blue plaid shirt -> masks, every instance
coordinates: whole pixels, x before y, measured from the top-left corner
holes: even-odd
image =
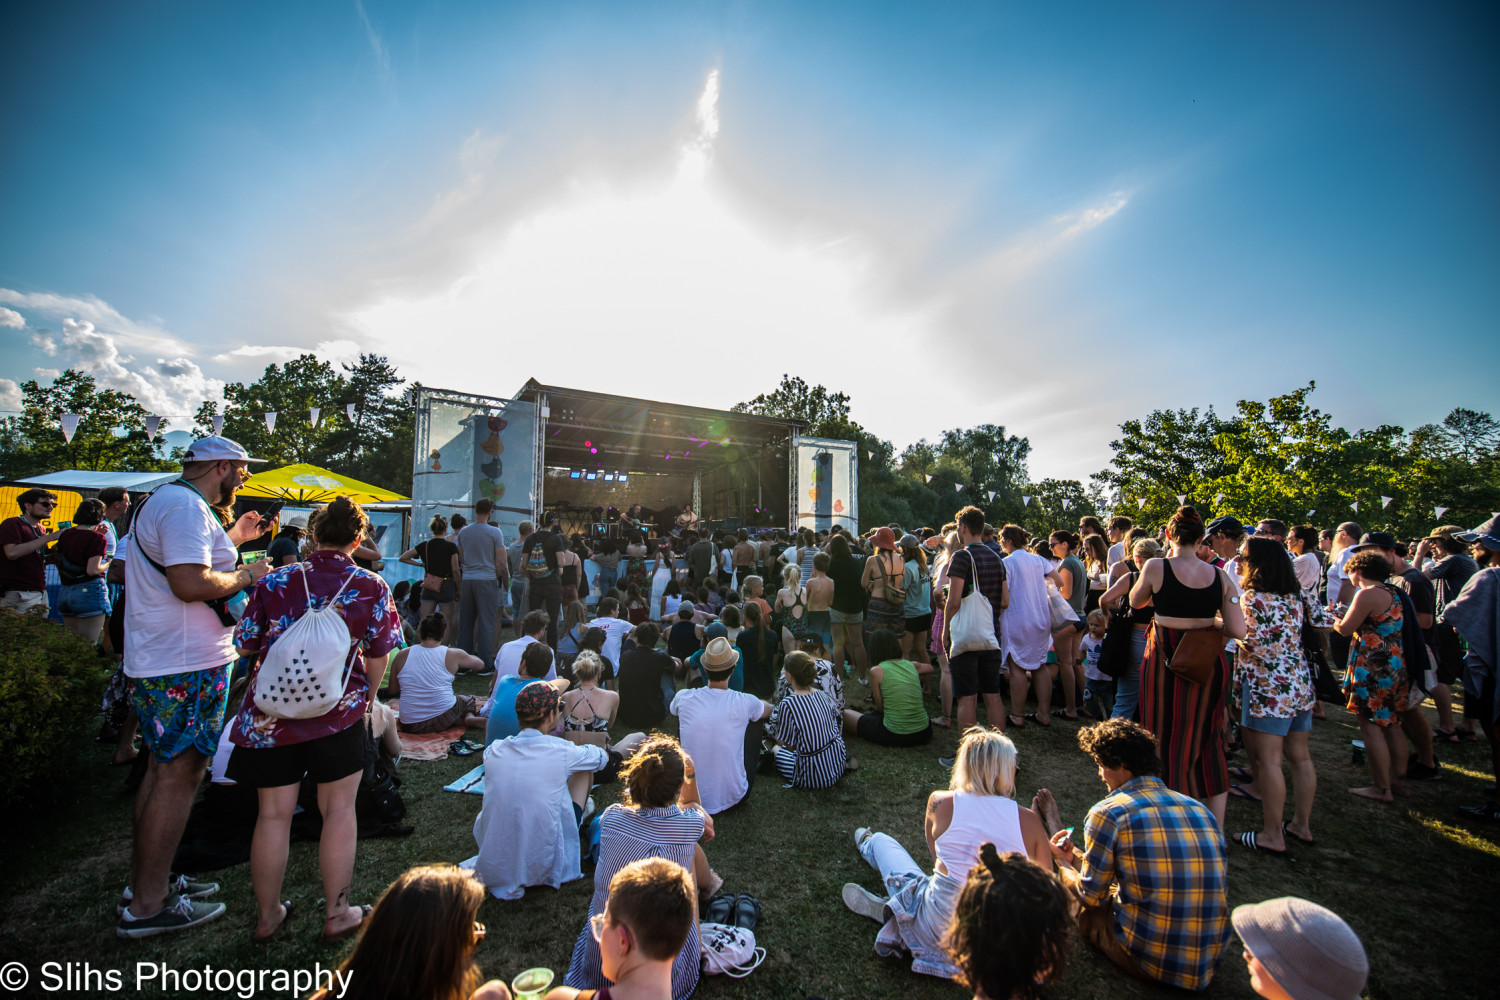
[[[1080,868],[1079,892],[1087,903],[1098,904],[1112,894],[1117,937],[1142,971],[1163,983],[1197,991],[1208,985],[1230,934],[1226,855],[1222,834],[1209,809],[1196,800],[1168,789],[1158,776],[1140,776],[1125,783],[1091,809],[1085,824],[1085,852]]]

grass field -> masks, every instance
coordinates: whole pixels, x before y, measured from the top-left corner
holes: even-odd
[[[1232,905],[1293,893],[1321,902],[1345,917],[1358,931],[1373,959],[1369,997],[1490,997],[1496,990],[1484,959],[1500,945],[1493,895],[1500,882],[1500,828],[1461,825],[1453,806],[1477,800],[1489,779],[1483,742],[1444,748],[1445,779],[1413,786],[1412,798],[1387,806],[1352,798],[1344,788],[1367,782],[1365,768],[1351,766],[1349,741],[1359,735],[1351,717],[1331,707],[1329,720],[1315,724],[1312,741],[1322,783],[1314,816],[1315,848],[1296,845],[1289,860],[1254,855],[1235,844],[1230,851]],[[937,757],[950,753],[955,739],[945,731],[925,749],[888,750],[852,741],[861,768],[830,791],[783,790],[778,779],[760,776],[747,802],[717,818],[718,836],[706,849],[728,889],[754,893],[764,904],[765,916],[757,935],[768,956],[764,965],[746,980],[705,976],[696,995],[706,998],[958,998],[968,995],[950,982],[914,975],[903,963],[873,954],[876,925],[845,910],[838,893],[847,880],[878,890],[878,880],[852,848],[851,831],[865,824],[892,834],[926,864],[921,825],[925,797],[948,781]],[[33,996],[41,962],[73,962],[126,971],[128,995],[159,995],[132,990],[135,962],[160,962],[175,968],[307,968],[335,964],[345,946],[322,946],[315,844],[294,843],[284,894],[303,908],[281,937],[266,947],[251,944],[255,910],[246,866],[217,873],[230,912],[213,926],[136,943],[114,937],[114,903],[129,871],[130,799],[122,790],[123,769],[107,767],[108,748],[92,744],[81,749],[77,783],[50,800],[10,814],[0,839],[7,869],[0,922],[0,962],[21,961],[31,968]],[[480,797],[441,792],[441,786],[475,765],[476,757],[402,765],[403,791],[416,832],[408,838],[361,841],[354,881],[354,901],[372,901],[395,876],[413,864],[455,862],[473,854],[472,824]],[[564,972],[591,893],[591,872],[558,891],[533,888],[521,902],[486,901],[479,917],[490,929],[476,956],[485,974],[506,979],[534,964]],[[1012,733],[1020,750],[1019,786],[1025,802],[1043,785],[1056,793],[1066,823],[1079,825],[1103,790],[1087,757],[1077,748],[1074,723],[1033,727]],[[1147,996],[1171,994],[1127,980],[1081,944],[1075,946],[1066,978],[1051,990],[1055,997]],[[1245,966],[1234,943],[1207,994],[1216,997],[1251,997]],[[1229,831],[1259,828],[1259,806],[1231,799]],[[619,796],[613,785],[598,794],[600,807]],[[483,682],[462,677],[459,689],[472,694]]]

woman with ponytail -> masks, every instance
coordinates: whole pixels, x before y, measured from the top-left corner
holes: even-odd
[[[643,743],[620,775],[627,788],[627,803],[608,806],[599,819],[599,851],[595,874],[595,889],[587,916],[591,919],[605,911],[611,881],[616,873],[635,861],[655,857],[669,859],[693,873],[700,900],[717,891],[723,883],[709,868],[698,840],[712,838],[714,825],[698,800],[693,761],[670,736],[654,736]],[[604,977],[600,949],[587,919],[577,939],[564,984],[578,990],[601,990],[610,985]],[[701,970],[698,931],[696,921],[672,968],[672,995],[675,1000],[684,1000],[695,990]]]
[[[1071,897],[1059,879],[1018,852],[1000,853],[992,842],[981,843],[978,863],[970,869],[945,940],[947,951],[958,972],[956,980],[971,992],[976,1000],[1031,1000],[1045,996],[1044,987],[1064,976],[1073,925]]]

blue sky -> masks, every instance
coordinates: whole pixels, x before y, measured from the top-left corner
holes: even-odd
[[[1317,380],[1316,403],[1348,426],[1435,422],[1455,405],[1500,410],[1488,359],[1500,313],[1500,92],[1493,5],[883,4],[257,3],[7,4],[0,25],[11,44],[0,70],[0,219],[0,408],[21,380],[76,366],[172,415],[305,349],[333,359],[375,349],[427,384],[508,396],[527,378],[726,408],[794,373],[852,394],[855,418],[899,446],[948,428],[992,421],[1033,440],[1032,474],[1083,478],[1104,465],[1116,424],[1157,407],[1232,405]]]

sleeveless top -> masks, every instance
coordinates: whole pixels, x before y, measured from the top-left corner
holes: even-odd
[[[1163,578],[1161,587],[1154,595],[1153,602],[1156,614],[1171,617],[1201,619],[1213,618],[1222,608],[1222,579],[1216,569],[1212,584],[1203,588],[1191,588],[1181,583],[1176,577],[1170,560],[1163,559]]]
[[[563,731],[588,732],[608,732],[608,722],[606,718],[599,715],[588,698],[588,693],[585,691],[569,713],[563,719]],[[574,715],[578,710],[580,706],[586,706],[593,717],[583,721],[577,720]]]
[[[420,723],[437,717],[450,710],[454,705],[453,676],[444,665],[448,646],[432,648],[417,645],[408,647],[405,664],[399,676],[400,692],[400,717],[407,724]]]
[[[980,845],[986,841],[994,843],[998,853],[1016,852],[1026,856],[1028,852],[1020,829],[1018,804],[1009,797],[956,792],[952,800],[953,811],[950,825],[935,841],[936,858],[941,861],[949,877],[962,884],[966,881],[970,870],[977,863]]]

